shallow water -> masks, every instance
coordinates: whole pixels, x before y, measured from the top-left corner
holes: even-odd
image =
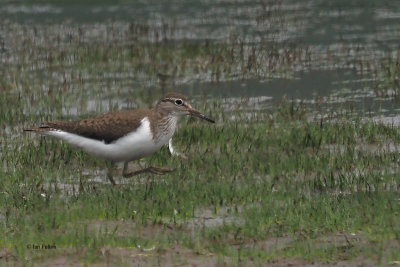
[[[138,37],[145,41],[165,44],[185,42],[239,43],[243,45],[244,57],[249,56],[255,48],[258,67],[246,75],[235,75],[244,72],[243,65],[237,64],[236,69],[221,78],[215,78],[212,72],[196,73],[190,70],[179,76],[172,76],[166,86],[160,85],[160,79],[138,70],[125,61],[125,68],[111,67],[121,63],[110,61],[98,76],[89,69],[83,69],[81,75],[84,82],[80,88],[89,91],[96,87],[104,95],[102,99],[91,100],[87,111],[74,106],[70,107],[62,113],[77,114],[98,109],[94,107],[107,105],[107,99],[114,98],[113,92],[119,91],[116,102],[119,107],[131,107],[132,103],[120,103],[119,98],[130,95],[132,90],[149,90],[155,92],[167,90],[176,90],[191,95],[213,95],[217,97],[265,97],[278,102],[282,97],[311,104],[322,100],[328,110],[347,104],[366,116],[394,116],[399,113],[396,100],[389,96],[379,97],[375,91],[376,86],[383,78],[379,75],[382,61],[398,58],[398,38],[400,30],[400,1],[340,1],[304,0],[228,1],[171,1],[164,3],[153,1],[115,4],[110,1],[102,1],[83,3],[76,1],[42,1],[38,3],[23,1],[16,3],[0,2],[0,15],[2,19],[0,34],[3,50],[7,53],[1,57],[2,63],[18,66],[22,57],[13,54],[23,42],[32,39],[36,47],[33,53],[37,53],[37,47],[46,49],[46,45],[55,45],[56,41],[47,39],[57,33],[66,38],[61,40],[61,45],[68,46],[68,38],[77,38],[86,43],[97,42],[118,45],[119,34],[133,25],[142,25],[134,30],[144,33]],[[43,53],[31,68],[36,71],[29,74],[30,84],[41,86],[46,92],[53,84],[69,83],[71,87],[77,87],[73,78],[77,63],[72,57],[66,66],[59,66],[63,71],[39,61],[48,56]],[[277,47],[275,58],[280,62],[270,61],[270,46]],[[8,44],[10,34],[22,36]],[[5,70],[2,75],[9,80],[13,80]],[[173,64],[164,66],[167,75]],[[208,61],[198,63],[208,66]]]
[[[247,0],[235,1],[231,0],[221,1],[182,1],[174,0],[164,4],[157,1],[139,1],[129,2],[123,1],[117,4],[112,1],[93,1],[85,3],[77,1],[42,1],[38,3],[33,3],[29,1],[20,1],[16,3],[4,2],[0,3],[0,14],[2,18],[27,23],[58,23],[68,21],[75,23],[100,23],[110,21],[133,21],[161,27],[165,23],[174,25],[181,30],[177,33],[177,38],[210,39],[220,39],[229,38],[232,33],[244,36],[266,38],[274,42],[281,41],[300,42],[304,44],[329,45],[339,42],[373,44],[384,47],[397,46],[397,39],[395,33],[399,31],[400,9],[400,3],[396,1],[377,1],[371,0],[353,1],[293,0],[273,0],[257,1]]]

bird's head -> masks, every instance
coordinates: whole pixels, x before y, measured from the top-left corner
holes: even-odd
[[[190,115],[193,116],[198,117],[212,123],[215,123],[215,121],[201,113],[195,109],[188,103],[187,99],[184,95],[177,93],[168,93],[161,98],[157,104],[156,108],[161,111],[170,114],[174,116],[179,117],[186,115]]]

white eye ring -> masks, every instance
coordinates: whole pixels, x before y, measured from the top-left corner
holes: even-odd
[[[175,104],[179,106],[183,105],[183,103],[182,99],[176,99],[175,102]]]

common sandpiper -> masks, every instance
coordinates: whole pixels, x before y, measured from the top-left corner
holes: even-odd
[[[163,145],[168,144],[170,153],[174,155],[178,154],[172,146],[172,137],[176,129],[178,119],[183,116],[187,115],[196,116],[209,122],[214,123],[215,121],[196,110],[188,103],[187,99],[184,95],[177,93],[167,93],[158,102],[154,108],[146,109],[126,110],[109,113],[76,121],[54,121],[45,123],[41,126],[24,129],[24,131],[29,131],[58,138],[96,157],[110,162],[107,174],[108,178],[113,185],[116,185],[113,175],[114,165],[118,162],[124,162],[123,177],[130,177],[145,172],[150,172],[156,174],[164,174],[173,170],[151,166],[134,171],[128,173],[128,162],[146,157],[160,149]]]

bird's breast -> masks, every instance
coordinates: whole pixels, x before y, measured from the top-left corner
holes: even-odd
[[[172,137],[176,129],[177,123],[177,117],[173,116],[168,116],[161,119],[159,120],[153,129],[153,137],[155,144],[158,144],[162,146],[162,145],[167,144]]]

